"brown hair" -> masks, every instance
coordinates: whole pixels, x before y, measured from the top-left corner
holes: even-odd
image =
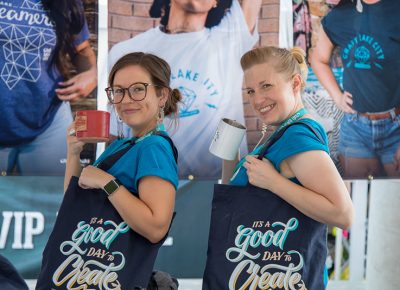
[[[170,88],[170,84],[171,70],[169,64],[164,60],[152,54],[145,53],[141,52],[135,52],[126,55],[121,58],[115,63],[110,72],[108,80],[109,85],[112,86],[113,85],[116,72],[125,67],[132,65],[137,65],[141,67],[147,71],[150,75],[151,80],[152,84],[157,85],[156,89],[157,95],[161,95],[162,88],[167,88],[170,92],[168,96],[167,100],[165,104],[164,111],[165,116],[168,116],[172,114],[176,115],[178,111],[178,104],[181,100],[182,96],[179,90]]]
[[[261,47],[253,49],[247,52],[242,56],[241,61],[241,66],[244,71],[251,68],[255,65],[260,64],[267,63],[272,65],[276,72],[281,73],[289,80],[296,74],[299,74],[301,77],[301,85],[302,91],[305,87],[308,73],[308,69],[305,58],[305,52],[299,47],[295,47],[289,50],[287,49],[269,46],[265,47]]]
[[[77,55],[76,48],[74,42],[76,36],[80,33],[84,26],[85,21],[84,8],[81,2],[76,0],[41,0],[42,3],[49,16],[50,20],[54,22],[56,38],[56,45],[51,58],[51,65],[54,65],[65,79],[71,78],[71,70],[73,66],[71,62]]]

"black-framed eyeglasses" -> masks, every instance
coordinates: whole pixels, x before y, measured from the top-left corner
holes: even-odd
[[[148,83],[141,82],[137,82],[132,84],[127,88],[125,88],[117,86],[111,87],[107,87],[105,90],[110,103],[115,104],[121,103],[125,96],[125,91],[127,91],[130,99],[136,101],[141,101],[145,99],[146,98],[148,86],[160,87],[160,86]]]

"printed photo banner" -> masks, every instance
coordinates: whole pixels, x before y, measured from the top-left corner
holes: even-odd
[[[0,123],[0,172],[4,175],[18,175],[63,176],[66,160],[66,126],[71,123],[76,111],[86,109],[96,109],[97,101],[96,91],[87,92],[84,98],[77,98],[72,102],[61,102],[57,96],[55,89],[65,88],[65,84],[61,86],[61,81],[66,81],[76,74],[75,66],[84,68],[89,64],[84,59],[80,65],[81,58],[72,59],[65,57],[65,68],[70,67],[70,77],[63,77],[53,66],[56,61],[57,50],[56,44],[64,41],[58,40],[54,22],[51,17],[46,5],[42,3],[47,1],[15,0],[13,1],[0,1],[1,20],[0,25],[0,89],[2,93],[0,114],[3,118]],[[80,34],[76,36],[77,45],[88,38],[97,58],[98,20],[97,22],[98,0],[76,0],[78,5],[83,4],[85,23]],[[93,163],[97,151],[93,144],[89,144],[83,149],[81,163],[85,165]],[[91,87],[86,79],[85,87]],[[40,150],[44,146],[47,150]]]
[[[4,256],[14,265],[22,276],[26,279],[36,279],[39,272],[41,263],[43,250],[54,224],[63,196],[63,177],[0,177],[0,252]]]
[[[309,64],[309,70],[306,87],[302,95],[303,101],[305,106],[310,113],[324,128],[328,135],[329,143],[330,155],[339,171],[343,171],[342,170],[339,160],[338,143],[339,145],[340,124],[342,119],[343,113],[337,106],[326,90],[320,83]],[[318,40],[318,35],[321,28],[321,19],[339,2],[335,0],[309,1],[305,0],[292,0],[293,8],[293,42],[292,46],[300,46],[306,53],[306,59],[309,61],[315,46]],[[340,50],[335,47],[331,61],[331,67],[338,83],[342,88],[343,70],[340,55]],[[290,33],[290,30],[280,30],[280,34]]]
[[[338,150],[340,129],[340,123],[344,113],[338,108],[333,100],[322,86],[311,68],[309,68],[307,84],[302,95],[303,102],[308,111],[324,128],[328,137],[328,144],[330,152],[330,155],[339,171],[341,171],[341,166],[339,160],[339,154]],[[333,68],[333,72],[336,79],[339,84],[342,85],[343,75],[343,68]]]

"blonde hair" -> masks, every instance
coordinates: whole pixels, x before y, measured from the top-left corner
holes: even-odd
[[[308,69],[305,58],[305,53],[303,49],[299,47],[294,47],[289,50],[284,48],[280,48],[271,46],[261,47],[253,49],[247,52],[242,56],[241,61],[241,65],[244,72],[249,69],[255,65],[266,63],[270,64],[274,68],[276,72],[284,75],[288,80],[292,79],[294,75],[299,74],[301,77],[301,89],[303,90],[305,87],[308,74]]]

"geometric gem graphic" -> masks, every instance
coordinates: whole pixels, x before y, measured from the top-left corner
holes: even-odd
[[[42,68],[41,63],[44,46],[49,47],[54,47],[56,43],[56,37],[54,31],[50,28],[38,27],[26,25],[13,24],[2,22],[0,22],[0,42],[5,61],[0,73],[1,78],[6,84],[10,90],[16,86],[20,80],[35,82],[40,78]],[[41,7],[32,1],[24,1],[23,5],[24,7],[32,10],[37,10]]]

